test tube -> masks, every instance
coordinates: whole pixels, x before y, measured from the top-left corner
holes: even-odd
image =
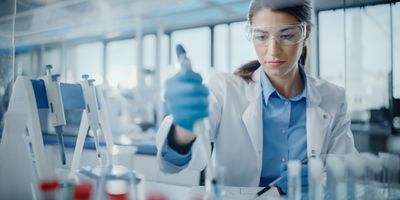
[[[365,160],[366,166],[366,178],[364,183],[365,185],[365,189],[366,193],[365,198],[367,200],[378,199],[382,196],[380,194],[379,196],[380,180],[380,176],[382,172],[382,164],[378,157],[370,153],[361,153],[360,156]]]
[[[319,200],[324,198],[323,187],[323,164],[320,158],[314,157],[313,157],[309,159],[308,164],[308,179],[309,183],[308,190],[308,199],[311,200]]]
[[[288,200],[301,200],[301,162],[298,160],[290,160],[287,165],[288,165]]]
[[[325,195],[327,200],[332,200],[347,199],[347,191],[346,182],[344,181],[345,177],[345,172],[346,170],[340,157],[340,156],[331,154],[327,156],[326,162],[327,174],[327,190]]]
[[[356,154],[348,154],[343,156],[343,160],[346,164],[346,168],[347,172],[346,179],[348,190],[348,199],[364,199],[365,188],[364,187],[363,181],[366,174],[366,168],[364,163],[364,159],[363,159],[359,156]]]

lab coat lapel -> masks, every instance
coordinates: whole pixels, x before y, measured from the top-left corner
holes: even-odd
[[[308,94],[307,96],[308,100],[307,105],[307,120],[306,124],[307,134],[307,153],[309,157],[315,155],[319,156],[321,153],[323,145],[328,129],[328,127],[332,118],[325,110],[320,107],[321,99],[320,93],[315,87],[313,80],[308,79],[307,84],[307,90]]]
[[[260,97],[261,93],[261,89],[259,79],[259,74],[263,67],[259,67],[253,74],[253,82],[250,82],[246,87],[245,96],[249,100],[249,104],[245,110],[242,116],[242,120],[246,128],[251,140],[254,149],[257,156],[257,161],[259,166],[261,167],[262,145],[262,136],[263,132],[262,119],[262,102]]]

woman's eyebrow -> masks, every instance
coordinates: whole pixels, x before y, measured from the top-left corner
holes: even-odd
[[[263,33],[269,33],[269,31],[261,29],[262,28],[256,28],[252,31],[254,32]]]
[[[298,27],[286,27],[281,29],[280,28],[279,32],[283,32],[289,30],[295,29]]]

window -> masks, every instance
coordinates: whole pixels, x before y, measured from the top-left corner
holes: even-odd
[[[15,57],[15,78],[18,76],[27,76],[33,78],[38,78],[38,77],[42,76],[45,71],[43,65],[43,69],[39,68],[38,63],[39,56],[38,52],[34,49],[29,49],[28,51],[18,52],[16,52]]]
[[[76,46],[75,53],[75,66],[76,72],[74,80],[76,81],[80,81],[83,74],[88,74],[92,78],[96,80],[94,84],[98,85],[103,83],[103,48],[104,46],[102,42],[94,42],[92,43],[87,43]]]
[[[51,48],[46,48],[44,52],[43,59],[43,65],[52,65],[53,68],[52,71],[53,74],[61,74],[61,79],[63,78],[61,72],[61,49],[57,47],[53,47]]]
[[[156,66],[156,36],[152,34],[153,35],[147,35],[143,37],[143,64],[145,69],[149,69],[154,70]]]
[[[169,62],[169,56],[170,52],[169,45],[169,36],[167,35],[163,35],[161,39],[161,54],[160,79],[161,77],[160,84],[163,85],[164,85],[165,81],[169,78],[170,72],[172,67],[170,63]]]
[[[214,65],[213,67],[218,71],[225,72],[229,72],[231,66],[227,66],[229,65],[228,60],[229,49],[228,45],[229,41],[229,26],[225,24],[221,24],[223,25],[219,25],[215,26],[214,31],[214,47],[213,45],[214,51]]]
[[[345,87],[345,70],[344,31],[344,14],[343,9],[341,10],[319,12],[319,17],[319,63],[320,69],[319,73],[321,78],[343,87]]]
[[[349,106],[352,111],[360,111],[383,108],[388,108],[389,102],[389,84],[389,73],[391,68],[390,27],[390,9],[389,5],[381,5],[377,6],[370,6],[363,8],[346,9],[346,82],[346,86]]]
[[[182,44],[186,51],[188,56],[191,60],[193,70],[203,75],[203,76],[207,76],[211,68],[211,60],[210,56],[211,48],[210,44],[211,38],[211,33],[210,28],[206,27],[199,28],[189,29],[184,30],[176,31],[171,34],[171,56],[173,65],[177,62],[176,49],[176,44]]]
[[[393,94],[394,98],[399,99],[400,99],[400,3],[395,3],[397,4],[392,5],[392,20],[393,32],[392,34],[393,38],[392,42],[393,48],[393,57],[394,55],[393,62]]]
[[[109,84],[113,87],[118,87],[122,89],[134,88],[138,85],[137,78],[137,66],[135,66],[136,62],[136,48],[135,50],[136,44],[136,40],[132,39],[127,40],[122,40],[111,42],[107,45],[107,73],[106,77]]]
[[[232,72],[242,65],[249,62],[250,61],[256,60],[257,58],[254,48],[251,42],[249,42],[246,36],[246,22],[236,22],[238,23],[233,23],[230,25],[231,31],[231,65],[233,66],[229,66]]]
[[[352,122],[372,122],[379,117],[382,123],[382,119],[387,120],[386,112],[389,106],[389,76],[391,67],[390,12],[390,4],[370,6],[360,8],[340,9],[333,11],[323,11],[319,13],[319,33],[320,73],[321,77],[341,86],[345,86],[346,90],[348,104],[351,114]],[[385,122],[380,125],[387,125]],[[378,116],[378,113],[383,116]]]

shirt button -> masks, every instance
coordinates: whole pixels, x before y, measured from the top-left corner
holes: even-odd
[[[285,105],[288,105],[289,102],[287,101],[285,101]]]
[[[282,133],[285,134],[286,132],[286,130],[282,130]]]

